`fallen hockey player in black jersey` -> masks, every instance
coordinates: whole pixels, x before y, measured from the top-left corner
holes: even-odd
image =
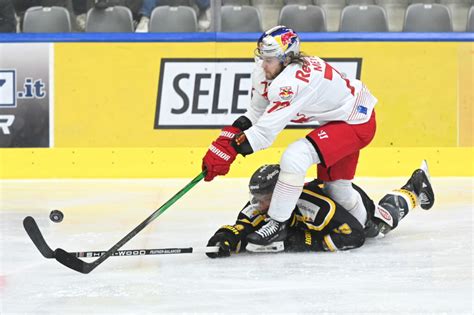
[[[383,236],[397,227],[400,221],[414,208],[419,205],[423,209],[428,210],[434,205],[434,193],[431,186],[427,163],[423,161],[420,169],[415,170],[405,185],[385,195],[376,205],[361,188],[353,184],[354,189],[360,194],[367,212],[367,220],[364,227],[345,209],[335,202],[325,194],[321,181],[314,180],[305,184],[303,191],[292,214],[287,236],[284,241],[274,242],[268,245],[261,245],[257,243],[261,236],[256,233],[267,233],[266,229],[258,230],[264,225],[273,192],[280,170],[279,164],[261,166],[253,175],[249,181],[250,200],[240,212],[235,225],[224,225],[209,239],[208,246],[219,246],[220,250],[216,253],[206,253],[210,258],[223,257],[246,250],[252,252],[278,252],[331,251],[346,250],[360,247],[364,244],[366,237],[372,237]]]

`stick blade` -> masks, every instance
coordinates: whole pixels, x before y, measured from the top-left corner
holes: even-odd
[[[72,255],[64,250],[60,248],[57,248],[54,252],[54,256],[57,261],[67,267],[76,271],[84,274],[88,274],[93,268],[92,269],[88,267],[89,264],[77,258],[76,256]]]
[[[28,216],[24,218],[23,223],[24,228],[28,235],[39,251],[44,257],[49,259],[54,257],[54,251],[49,247],[41,233],[37,224],[33,217]]]

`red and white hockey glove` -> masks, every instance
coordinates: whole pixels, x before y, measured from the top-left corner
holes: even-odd
[[[204,180],[209,182],[219,175],[227,175],[231,165],[236,158],[237,152],[232,146],[231,143],[236,135],[242,131],[238,128],[229,126],[222,129],[219,137],[212,143],[203,159],[202,168],[207,170]]]
[[[214,141],[217,142],[220,144],[230,144],[232,141],[236,136],[238,134],[242,132],[240,128],[232,126],[227,126],[222,129],[220,134],[218,138]]]

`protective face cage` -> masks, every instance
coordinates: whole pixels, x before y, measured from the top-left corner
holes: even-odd
[[[277,164],[267,164],[260,167],[255,171],[250,180],[249,185],[249,199],[251,204],[257,205],[259,209],[263,209],[262,205],[268,206],[270,202],[275,186],[277,182],[280,171],[280,166]]]
[[[269,204],[271,200],[273,193],[274,192],[262,193],[255,193],[249,192],[249,197],[250,203],[260,209],[262,208],[262,205],[266,203]]]

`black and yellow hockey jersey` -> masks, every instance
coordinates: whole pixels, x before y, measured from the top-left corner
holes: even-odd
[[[362,246],[365,240],[364,227],[346,210],[326,195],[323,191],[318,181],[313,181],[306,184],[293,212],[290,221],[290,231],[287,239],[285,242],[285,250],[290,251],[329,251],[344,250]],[[249,203],[240,211],[234,227],[240,231],[241,239],[241,248],[245,248],[246,243],[245,237],[261,227],[267,217],[266,213],[262,213],[253,205]],[[367,209],[368,213],[373,212],[374,203],[358,186],[354,187],[360,193]]]

